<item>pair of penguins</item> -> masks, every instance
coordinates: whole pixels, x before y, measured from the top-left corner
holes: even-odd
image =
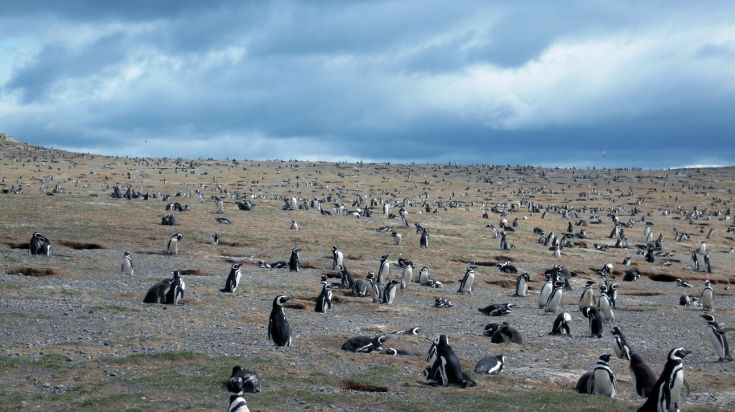
[[[32,255],[43,255],[50,256],[52,253],[52,248],[51,243],[45,236],[38,232],[34,232],[31,239],[29,243],[29,250]]]
[[[172,279],[165,279],[153,285],[148,291],[144,299],[144,303],[173,304],[178,304],[184,296],[185,288],[185,282],[181,279],[181,275],[180,271],[174,271]]]
[[[656,380],[652,372],[642,361],[638,355],[631,354],[631,366],[633,382],[637,393],[642,397],[647,397],[646,401],[637,411],[642,412],[679,411],[678,403],[681,398],[681,391],[685,385],[683,363],[683,358],[692,352],[682,347],[670,349],[666,363],[660,377]],[[613,397],[617,394],[617,382],[609,366],[611,354],[602,354],[598,359],[592,371],[584,374],[578,381],[576,387],[578,392],[583,393],[598,394]]]
[[[475,381],[461,369],[461,365],[458,357],[455,353],[453,349],[449,344],[449,340],[447,334],[438,334],[434,339],[428,351],[425,360],[431,365],[424,369],[422,373],[430,385],[452,386],[456,386],[464,388],[473,387],[477,385]],[[499,373],[503,368],[505,361],[505,356],[501,354],[496,356],[491,355],[485,357],[479,361],[474,370],[476,373],[491,374]]]
[[[254,393],[259,393],[261,389],[260,377],[254,372],[244,369],[238,365],[234,366],[230,378],[224,384],[225,388],[231,393],[229,401],[228,412],[250,412],[247,406],[247,402],[243,396],[245,392]]]

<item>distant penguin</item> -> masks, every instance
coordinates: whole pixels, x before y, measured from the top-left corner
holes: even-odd
[[[367,296],[369,292],[367,283],[361,279],[355,279],[354,282],[352,289],[352,295],[358,297],[363,297]]]
[[[404,265],[404,267],[403,272],[401,276],[400,288],[403,289],[407,289],[409,284],[413,281],[413,262],[409,262]]]
[[[240,282],[241,276],[242,275],[241,268],[242,264],[236,263],[231,266],[231,269],[226,280],[225,288],[219,290],[222,292],[234,293],[238,286]]]
[[[570,324],[572,319],[570,314],[567,312],[561,312],[556,318],[552,327],[552,331],[548,334],[553,335],[564,335],[562,334],[570,335]]]
[[[391,305],[395,303],[396,295],[397,297],[397,292],[399,285],[399,280],[392,280],[387,283],[383,292],[383,303]]]
[[[32,255],[42,255],[51,256],[52,252],[51,242],[44,236],[38,232],[34,232],[31,239],[29,248]]]
[[[613,341],[612,348],[613,346],[613,351],[618,358],[622,359],[626,359],[630,360],[630,349],[628,345],[625,337],[617,326],[612,328]]]
[[[395,245],[399,245],[401,244],[402,236],[399,232],[395,232],[395,231],[391,233],[391,235],[394,239],[394,243]]]
[[[344,256],[342,251],[338,250],[337,245],[333,245],[332,248],[332,254],[333,258],[332,261],[333,265],[332,266],[332,270],[336,270],[340,268],[339,267],[343,265]]]
[[[708,254],[707,253],[707,246],[705,241],[702,241],[699,246],[696,252],[702,255]]]
[[[420,248],[428,248],[429,242],[430,242],[430,238],[428,232],[428,230],[424,228],[421,232],[420,243]]]
[[[212,245],[217,246],[219,243],[220,237],[218,233],[214,232],[210,234],[209,243]]]
[[[362,336],[357,336],[349,339],[342,345],[341,349],[350,352],[369,353],[383,350],[382,345],[387,341],[389,337],[385,335],[378,335],[374,337]]]
[[[512,296],[523,297],[527,296],[528,288],[528,283],[530,280],[530,276],[528,273],[524,273],[519,275],[517,279],[515,292],[516,293]]]
[[[475,274],[474,269],[477,267],[473,264],[469,264],[466,269],[466,273],[460,282],[460,285],[457,293],[464,294],[472,294],[472,287],[474,282]]]
[[[504,303],[500,304],[492,304],[487,306],[483,308],[479,308],[478,311],[488,316],[500,316],[510,314],[512,310],[517,305],[510,303]]]
[[[123,275],[133,276],[134,272],[134,267],[132,257],[129,251],[125,251],[124,254],[123,261],[121,267],[121,271]]]
[[[430,285],[431,283],[430,272],[428,268],[429,267],[423,266],[425,267],[422,267],[419,273],[419,283],[424,286]]]
[[[351,273],[346,267],[345,265],[341,265],[337,267],[340,272],[341,283],[341,287],[347,289],[353,288],[355,283],[354,278]]]
[[[628,256],[626,257],[625,257],[622,263],[625,266],[630,266],[631,258],[632,257]]]
[[[558,258],[562,257],[561,256],[561,250],[559,245],[555,245],[553,251],[553,257]]]
[[[332,288],[330,284],[326,283],[322,285],[321,292],[317,298],[315,308],[315,312],[326,313],[328,309],[332,309]]]
[[[706,334],[719,358],[718,362],[732,361],[733,359],[730,353],[728,342],[726,336],[726,331],[715,319],[713,315],[709,314],[701,315],[708,323],[708,328]]]
[[[647,262],[652,263],[656,262],[655,261],[654,252],[654,248],[649,246],[649,247],[646,252],[644,258]]]
[[[630,361],[631,383],[638,395],[643,398],[647,398],[656,381],[656,377],[651,369],[645,363],[642,357],[636,353],[630,353]]]
[[[373,299],[373,303],[382,303],[382,292],[379,285],[377,284],[374,273],[369,272],[366,279],[368,283],[368,289]]]
[[[475,373],[486,374],[499,374],[502,370],[504,366],[505,360],[505,356],[502,354],[496,356],[492,355],[486,356],[480,360],[477,364],[474,369]]]
[[[175,305],[179,303],[184,296],[185,288],[185,284],[181,278],[179,271],[173,271],[173,278],[169,289],[166,294],[166,303]]]
[[[603,316],[600,312],[597,307],[586,307],[582,312],[587,319],[588,317],[589,323],[590,336],[593,337],[602,338],[603,330],[603,324],[604,320]]]
[[[623,281],[637,281],[640,277],[640,271],[636,268],[632,268],[628,270],[627,270],[624,276]]]
[[[712,273],[712,269],[710,259],[708,254],[705,254],[703,260],[704,258],[704,260],[705,271],[708,273]]]
[[[679,407],[678,403],[681,398],[681,391],[684,385],[684,370],[682,362],[684,357],[692,352],[682,347],[672,349],[669,353],[666,363],[660,376],[649,393],[647,400],[638,410],[638,412],[679,411]]]
[[[170,238],[167,244],[167,248],[166,250],[168,255],[177,255],[178,253],[178,243],[183,237],[182,233],[177,233],[170,237]]]
[[[290,230],[294,230],[298,231],[299,230],[299,226],[298,222],[294,219],[292,219],[291,226],[290,225]]]
[[[378,273],[376,283],[380,285],[384,285],[387,281],[387,279],[390,273],[390,263],[388,259],[390,255],[383,255],[380,259],[380,264]]]
[[[293,248],[288,262],[289,270],[290,271],[300,272],[300,256],[299,254],[301,250],[300,248]]]
[[[283,310],[283,306],[290,298],[286,295],[279,295],[273,300],[272,309],[269,317],[268,334],[269,339],[273,341],[276,346],[291,346],[292,340],[290,326]]]
[[[595,282],[591,280],[588,280],[585,287],[582,292],[580,296],[579,305],[579,310],[583,311],[584,308],[589,307],[596,306],[596,299],[594,293],[594,289]]]
[[[503,322],[499,328],[492,334],[491,339],[491,343],[511,343],[522,344],[523,341],[522,336],[519,331],[509,325],[508,322]]]
[[[713,309],[714,293],[709,280],[705,280],[705,285],[702,292],[701,300],[702,306],[705,310],[710,311]]]
[[[596,394],[613,397],[617,394],[617,382],[612,371],[609,366],[610,354],[604,354],[599,356],[598,360],[596,363],[589,381],[588,382],[588,393],[592,394]]]
[[[545,282],[541,289],[538,300],[538,304],[539,308],[545,308],[549,296],[550,296],[553,289],[553,283],[551,274],[547,274]]]
[[[603,292],[599,295],[598,300],[598,306],[599,310],[602,314],[605,321],[608,322],[614,322],[614,314],[610,300],[607,294]]]
[[[700,267],[698,257],[696,251],[694,252],[692,252],[691,257],[693,265],[693,270],[695,271],[699,271]]]
[[[562,305],[563,291],[563,282],[557,282],[554,286],[551,293],[548,298],[544,310],[545,313],[549,312],[556,313]]]
[[[216,213],[220,214],[223,213],[224,213],[224,199],[223,199],[219,197],[215,197],[216,205]]]
[[[424,376],[430,384],[446,386],[452,385],[464,388],[476,386],[476,384],[467,374],[463,373],[459,359],[449,344],[447,335],[441,334],[436,336],[427,355],[427,359],[433,359],[430,367],[424,370]]]
[[[183,297],[185,286],[181,280],[178,271],[174,271],[172,279],[165,279],[153,285],[148,291],[144,299],[144,303],[175,304]]]
[[[231,376],[225,384],[227,391],[242,395],[243,392],[254,393],[259,393],[261,389],[260,379],[258,375],[254,372],[242,369],[239,365],[233,367]]]
[[[616,309],[617,297],[617,287],[618,287],[616,283],[611,283],[607,291],[607,295],[610,301],[611,305],[613,309]]]

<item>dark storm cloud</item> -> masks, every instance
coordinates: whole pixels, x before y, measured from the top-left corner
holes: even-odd
[[[0,22],[11,34],[0,40],[0,53],[9,57],[0,62],[0,122],[4,131],[28,142],[109,153],[266,158],[290,158],[585,165],[594,164],[659,167],[701,163],[735,163],[731,115],[735,102],[735,78],[731,75],[735,57],[735,16],[729,2],[706,8],[686,2],[569,2],[549,4],[534,2],[462,2],[455,4],[436,1],[301,2],[293,1],[259,2],[37,2],[5,5]]]

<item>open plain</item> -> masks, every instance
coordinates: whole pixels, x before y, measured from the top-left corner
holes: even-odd
[[[625,333],[633,351],[640,353],[658,376],[669,350],[680,345],[694,352],[683,361],[690,391],[681,404],[685,410],[735,409],[735,364],[720,362],[707,338],[702,308],[678,306],[681,294],[700,295],[705,279],[713,282],[716,320],[731,326],[735,315],[735,245],[731,225],[735,168],[663,170],[555,169],[512,166],[337,163],[333,162],[126,158],[85,155],[3,141],[0,154],[0,257],[0,410],[226,410],[228,395],[222,384],[236,363],[260,374],[263,391],[245,395],[251,410],[632,410],[642,404],[631,385],[627,361],[614,358],[610,365],[620,384],[617,398],[576,394],[575,381],[592,367],[600,354],[612,352],[610,329],[616,325]],[[426,265],[443,289],[414,284],[399,292],[395,305],[373,304],[370,297],[354,297],[337,288],[332,310],[324,314],[313,311],[322,273],[339,280],[332,266],[332,244],[344,252],[346,266],[358,280],[377,270],[381,255],[412,260],[418,269]],[[587,279],[597,281],[600,268],[609,263],[615,265],[610,280],[620,286],[615,319],[601,339],[589,337],[587,321],[578,310],[578,299]],[[478,383],[475,388],[431,387],[421,377],[431,339],[438,333],[446,333],[466,372]],[[536,301],[546,271],[557,263],[571,270],[573,291],[564,293],[563,309],[572,315],[571,336],[548,336],[555,316],[538,308]],[[380,353],[346,353],[339,348],[348,337],[392,332],[420,326],[419,335],[391,335],[386,345],[410,353],[395,357]],[[292,297],[284,311],[292,327],[293,346],[280,348],[269,342],[266,329],[273,298],[281,292]],[[180,305],[143,304],[147,289],[176,270],[183,271],[187,290]],[[563,235],[571,222],[574,232],[586,230],[586,239],[577,238],[556,257],[538,241],[534,228]],[[521,332],[524,344],[493,344],[482,332],[486,323],[507,321]],[[647,221],[655,237],[662,233],[666,255],[648,263],[635,245],[642,245]],[[498,375],[484,376],[473,373],[476,362],[488,354],[506,354],[505,369]],[[517,274],[502,273],[495,264],[507,260],[531,277],[528,297],[513,297]],[[257,262],[287,260],[293,247],[301,248],[301,271],[261,268]],[[54,249],[52,256],[30,256],[27,243],[36,230],[50,239]],[[232,263],[243,263],[243,281],[234,294],[220,292]],[[694,271],[690,255],[705,240],[713,272]],[[473,294],[458,295],[459,281],[471,261],[477,265]],[[518,305],[511,314],[500,318],[484,316],[477,308],[506,302]],[[507,234],[511,249],[502,251],[490,225],[500,230],[501,219],[518,222]],[[612,215],[619,217],[630,247],[614,248]],[[408,227],[383,214],[382,203],[393,204],[392,214],[405,204]],[[283,210],[284,200],[294,197],[299,206],[317,198],[329,216],[312,207]],[[183,234],[178,255],[165,255],[166,241],[176,232]],[[136,273],[126,277],[120,270],[124,250],[132,252]],[[116,184],[148,196],[130,199],[110,197]],[[624,258],[642,273],[638,282],[624,282]],[[420,248],[414,223],[429,229],[429,247]],[[375,201],[372,217],[338,213],[341,205],[349,212],[368,207]],[[167,212],[164,207],[173,201],[188,205],[188,212]],[[454,307],[434,308],[435,297],[449,298]],[[177,226],[161,226],[162,216],[174,214]],[[224,197],[224,213],[217,213],[213,196]],[[247,198],[256,207],[240,211],[236,202]],[[676,286],[677,277],[692,283],[693,289]],[[212,231],[220,234],[219,246],[208,242]],[[389,278],[397,279],[402,271],[394,264]],[[401,245],[396,245],[390,231],[402,234]],[[227,217],[231,224],[218,224],[216,217]],[[387,233],[376,230],[393,224]],[[301,229],[291,230],[292,219]],[[688,240],[675,241],[684,232]]]

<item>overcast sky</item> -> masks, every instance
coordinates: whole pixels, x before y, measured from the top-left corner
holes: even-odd
[[[735,164],[735,3],[728,1],[536,1],[255,1],[4,1],[0,0],[0,130],[29,143],[106,154],[264,159],[302,159],[412,162],[468,162],[571,166],[633,166],[646,168]]]

